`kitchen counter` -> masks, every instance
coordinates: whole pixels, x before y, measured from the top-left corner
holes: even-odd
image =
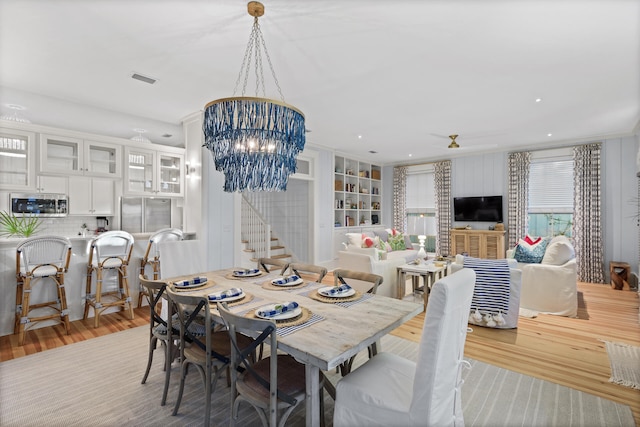
[[[25,238],[0,238],[0,336],[13,334],[15,315],[16,287],[16,248]],[[71,321],[82,319],[84,311],[84,301],[86,293],[86,270],[91,240],[96,236],[71,236],[72,254],[68,271],[65,277],[65,285],[68,309]],[[138,278],[141,258],[146,251],[149,236],[154,233],[138,233],[133,234],[135,242],[128,270],[129,286],[132,304],[137,307],[139,284]],[[41,302],[48,298],[55,299],[55,286],[45,283],[35,283],[31,298],[32,303]],[[117,273],[111,272],[106,274],[103,280],[103,288],[117,288]],[[58,322],[52,320],[38,323],[34,328],[44,327]],[[195,233],[185,233],[185,239],[195,239]],[[120,310],[117,306],[104,311],[108,313]],[[90,310],[90,316],[93,316],[93,310]]]

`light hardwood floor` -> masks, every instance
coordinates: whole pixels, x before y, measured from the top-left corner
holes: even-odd
[[[603,340],[623,342],[640,347],[640,325],[638,317],[638,294],[634,292],[613,290],[607,285],[579,283],[579,317],[575,319],[546,315],[531,319],[520,317],[518,329],[501,330],[477,327],[467,337],[465,355],[474,359],[546,380],[629,405],[633,412],[636,423],[640,427],[640,391],[609,383],[610,367]],[[148,324],[149,315],[147,307],[135,310],[135,320],[129,320],[122,312],[103,316],[99,328],[92,328],[93,319],[73,321],[71,334],[67,336],[60,325],[29,331],[24,346],[18,346],[16,335],[0,337],[0,361],[7,360],[135,327]],[[397,336],[419,342],[424,317],[422,313],[392,333]],[[330,273],[323,281],[327,283],[334,283]]]
[[[535,318],[519,318],[518,329],[502,330],[473,326],[473,332],[468,333],[465,348],[465,356],[491,364],[629,405],[633,412],[636,424],[640,427],[640,390],[609,383],[610,365],[603,340],[626,343],[640,347],[640,325],[638,316],[639,302],[637,292],[611,290],[610,285],[578,283],[579,307],[578,318],[570,318],[548,315],[540,315]],[[425,314],[421,314],[397,329],[393,334],[417,342],[420,338]]]

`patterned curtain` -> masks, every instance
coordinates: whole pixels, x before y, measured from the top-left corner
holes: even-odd
[[[528,190],[531,152],[515,152],[508,155],[508,198],[507,202],[508,206],[508,213],[507,217],[508,225],[508,248],[514,248],[518,242],[518,239],[524,236],[528,229]]]
[[[574,171],[574,202],[573,225],[572,231],[575,245],[579,281],[593,283],[604,283],[603,231],[601,221],[601,143],[573,147]]]
[[[452,224],[451,205],[451,160],[435,162],[435,172],[434,177],[436,197],[436,221],[437,225],[436,248],[436,256],[445,256],[450,255],[450,232]]]
[[[393,180],[393,228],[404,233],[406,229],[406,183],[407,167],[401,166],[397,167],[394,167]]]

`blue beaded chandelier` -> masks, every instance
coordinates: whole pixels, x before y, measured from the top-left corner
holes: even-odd
[[[264,6],[259,2],[248,2],[248,13],[255,19],[233,95],[243,79],[242,96],[219,99],[208,103],[205,108],[203,128],[205,139],[205,146],[212,152],[216,169],[225,175],[224,192],[245,191],[286,191],[289,176],[296,171],[296,157],[305,147],[305,119],[303,113],[294,107],[285,103],[257,19],[264,14]],[[266,99],[262,66],[262,48],[282,101]],[[244,96],[252,61],[256,78],[256,97],[249,97]],[[263,97],[257,97],[260,90]]]

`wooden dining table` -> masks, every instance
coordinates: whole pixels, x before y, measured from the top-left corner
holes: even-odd
[[[305,365],[306,381],[306,426],[319,426],[321,417],[320,410],[320,394],[317,386],[320,380],[320,371],[332,370],[372,344],[380,341],[379,339],[424,310],[422,304],[369,294],[363,294],[359,300],[348,303],[337,304],[332,302],[323,302],[311,297],[318,289],[330,285],[307,281],[302,285],[291,287],[279,287],[269,286],[271,280],[282,277],[279,273],[262,273],[257,277],[232,278],[234,268],[212,271],[166,279],[169,282],[188,279],[198,275],[207,277],[207,285],[186,292],[198,295],[206,295],[236,287],[241,288],[247,296],[247,302],[238,301],[228,307],[232,312],[243,315],[269,304],[294,301],[312,313],[311,321],[287,331],[278,329],[278,349],[289,354]],[[211,304],[211,313],[217,320],[221,321],[216,305]]]

